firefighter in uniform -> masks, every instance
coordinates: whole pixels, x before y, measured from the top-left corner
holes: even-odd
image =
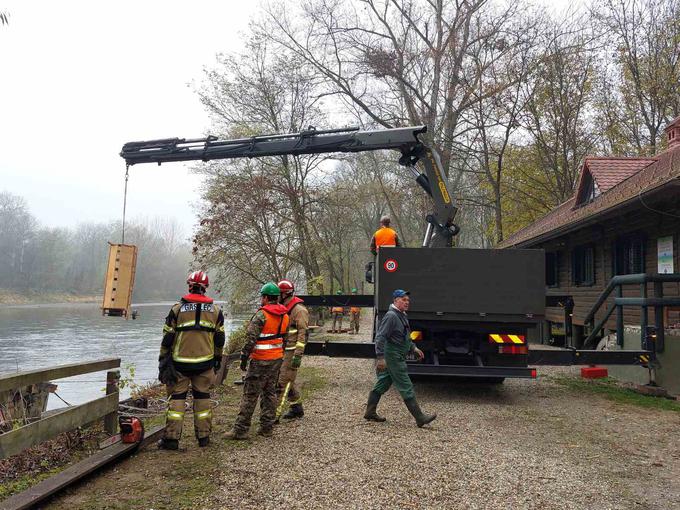
[[[200,447],[208,446],[212,422],[212,410],[209,389],[214,380],[215,373],[219,368],[225,339],[223,311],[205,293],[209,283],[207,274],[202,271],[197,271],[190,274],[187,280],[190,292],[171,308],[163,328],[164,334],[159,355],[159,380],[166,385],[169,398],[164,436],[159,443],[161,449],[177,450],[181,436],[185,411],[185,402],[190,387],[193,395],[193,409],[195,434]]]
[[[370,249],[372,254],[376,257],[379,247],[397,247],[401,246],[397,233],[394,229],[390,228],[390,218],[386,216],[383,216],[380,221],[380,227],[374,234],[371,240]]]
[[[288,412],[282,416],[286,419],[301,418],[304,414],[300,393],[295,384],[298,369],[300,366],[308,335],[309,313],[302,300],[294,294],[295,290],[293,283],[288,280],[281,280],[278,284],[281,294],[281,303],[286,307],[290,320],[290,327],[285,348],[284,358],[279,377],[278,383],[279,405],[277,409],[277,418],[280,416],[287,401],[290,405]]]
[[[342,323],[344,312],[344,306],[335,306],[331,307],[331,312],[333,320],[332,333],[342,333]],[[335,295],[342,295],[342,290],[338,290]],[[336,323],[339,326],[336,330]]]
[[[284,343],[286,343],[289,320],[286,307],[278,303],[280,291],[276,283],[268,282],[261,289],[261,306],[251,319],[247,328],[246,342],[241,352],[241,370],[247,370],[239,412],[232,431],[225,435],[225,439],[247,439],[251,421],[258,399],[261,399],[261,407],[259,435],[270,436],[276,419],[277,397],[277,384],[284,353]]]
[[[361,309],[360,307],[352,306],[350,309],[350,329],[349,333],[352,335],[360,333],[359,332],[360,315]],[[357,294],[357,288],[352,288],[351,292],[353,296]]]

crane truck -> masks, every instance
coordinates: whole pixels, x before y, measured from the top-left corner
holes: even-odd
[[[431,199],[433,208],[425,218],[425,231],[421,248],[383,247],[368,268],[367,278],[374,286],[374,295],[348,295],[302,296],[308,306],[371,306],[374,311],[374,328],[391,303],[393,289],[407,289],[412,297],[409,315],[413,339],[425,355],[423,361],[409,361],[409,373],[416,374],[473,377],[497,383],[507,378],[536,378],[536,365],[619,364],[646,366],[653,353],[645,350],[610,351],[540,348],[529,345],[528,336],[543,320],[547,301],[568,301],[568,297],[546,296],[544,258],[543,250],[456,249],[453,242],[460,229],[454,222],[457,211],[438,152],[423,141],[426,125],[378,130],[361,130],[357,128],[322,130],[311,128],[297,133],[267,135],[225,140],[212,136],[191,139],[171,138],[125,143],[120,153],[127,165],[225,159],[392,150],[399,151],[399,164],[409,168],[416,182]],[[307,343],[306,354],[366,358],[375,357],[374,343],[366,342],[312,342]]]

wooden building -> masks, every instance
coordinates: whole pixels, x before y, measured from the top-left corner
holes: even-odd
[[[540,248],[545,250],[547,294],[573,296],[574,345],[580,347],[584,333],[584,320],[613,276],[642,273],[680,273],[680,116],[665,129],[669,142],[668,149],[650,158],[606,157],[586,157],[583,163],[574,196],[534,223],[515,233],[499,244],[499,248]],[[561,335],[565,316],[564,309],[556,306],[546,309],[547,331],[544,336]],[[624,308],[624,324],[634,326],[641,326],[641,308]],[[666,326],[680,326],[680,312],[676,309],[666,309]],[[664,296],[680,296],[680,283],[664,283]],[[640,284],[624,288],[624,296],[637,297],[641,295]],[[615,330],[615,313],[605,326],[610,330]],[[596,316],[601,318],[607,309],[605,305]]]

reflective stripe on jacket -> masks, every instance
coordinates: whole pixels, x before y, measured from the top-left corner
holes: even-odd
[[[175,337],[172,347],[172,361],[183,364],[198,364],[213,360],[215,356],[215,345],[214,338],[217,331],[224,333],[224,325],[218,320],[220,313],[220,307],[211,302],[192,302],[184,300],[172,308],[176,318]]]
[[[287,343],[284,350],[290,351],[295,350],[295,355],[303,355],[307,340],[309,320],[309,313],[302,299],[295,296],[286,300],[282,303],[288,311],[290,323],[288,332]]]
[[[250,356],[254,360],[275,360],[283,358],[284,352],[284,338],[288,331],[289,321],[289,316],[286,314],[275,314],[263,307],[259,310],[264,313],[265,321],[256,343]]]

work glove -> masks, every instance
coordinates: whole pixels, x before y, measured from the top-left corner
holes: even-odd
[[[292,368],[297,370],[301,365],[302,356],[300,355],[294,355],[291,361],[291,368]]]
[[[159,373],[158,378],[161,383],[166,385],[171,386],[175,385],[178,381],[178,374],[174,366],[171,356],[171,354],[168,354],[159,358]]]
[[[247,369],[248,362],[249,356],[243,353],[242,352],[240,359],[240,368],[242,371],[246,371]]]
[[[221,356],[218,356],[214,358],[213,363],[213,368],[215,373],[217,373],[221,367]]]

